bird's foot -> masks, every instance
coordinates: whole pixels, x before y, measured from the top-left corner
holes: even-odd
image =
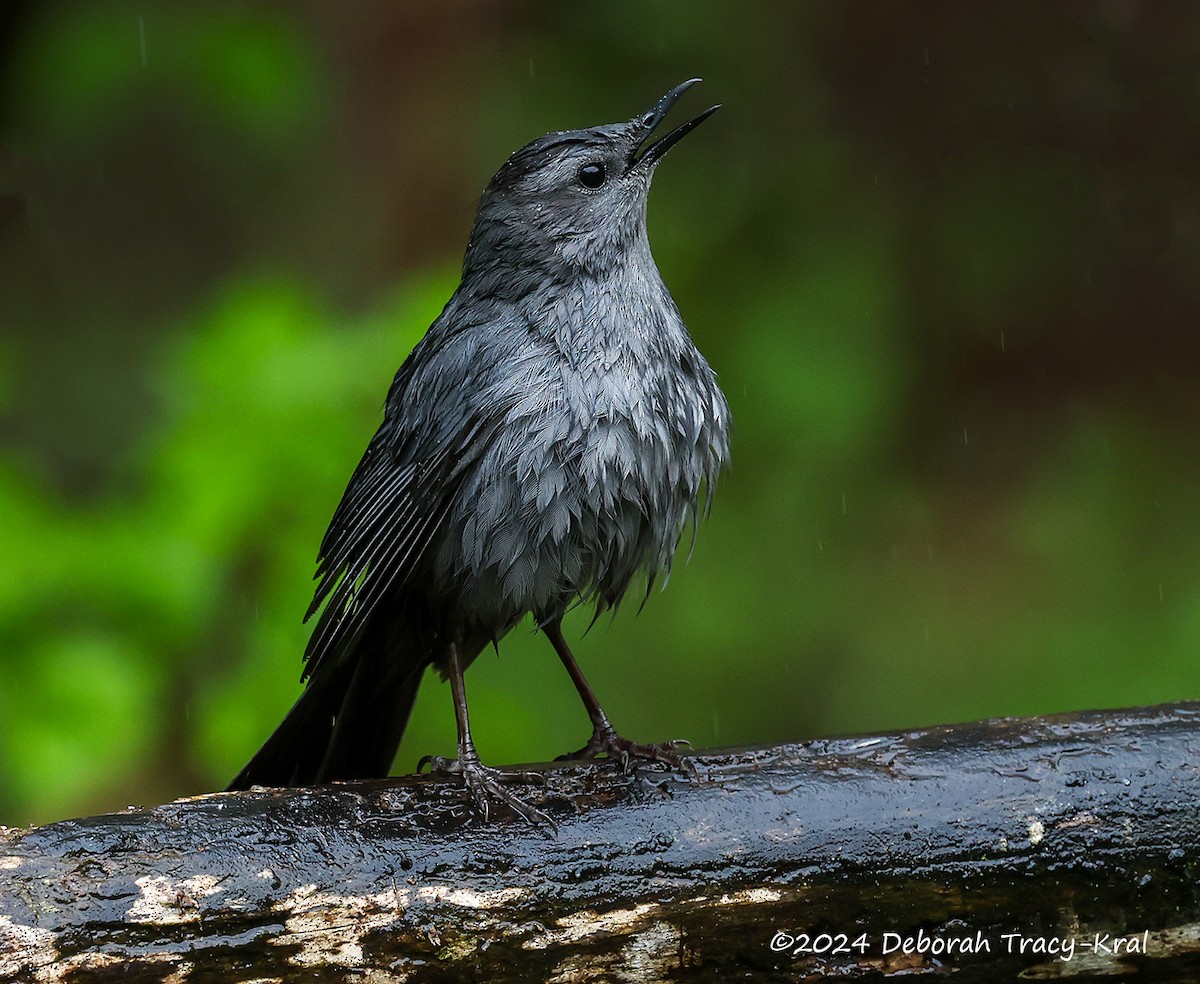
[[[603,755],[614,761],[624,774],[628,774],[634,762],[641,761],[661,763],[689,776],[695,776],[695,768],[690,762],[679,755],[679,750],[691,748],[691,743],[686,740],[675,740],[663,743],[645,744],[636,743],[617,734],[611,726],[596,726],[591,738],[584,747],[575,752],[560,756],[559,760],[591,759]]]
[[[483,764],[475,753],[460,751],[458,759],[450,759],[440,756],[425,756],[418,764],[417,771],[421,773],[427,765],[430,771],[461,776],[477,810],[485,821],[489,818],[491,807],[496,802],[503,803],[532,825],[544,824],[554,831],[557,827],[547,814],[533,806],[504,787],[503,783],[516,781],[539,782],[545,786],[545,776],[539,773],[527,772],[506,772]]]

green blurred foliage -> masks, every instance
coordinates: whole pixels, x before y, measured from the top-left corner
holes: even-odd
[[[412,285],[401,298],[338,333],[327,331],[334,318],[295,280],[258,278],[225,288],[165,347],[156,372],[162,411],[131,452],[116,487],[83,503],[68,502],[14,469],[4,476],[0,510],[13,577],[3,582],[1,630],[6,643],[0,753],[10,803],[43,802],[51,812],[79,797],[98,796],[121,775],[133,796],[146,768],[199,776],[235,766],[236,748],[252,745],[286,701],[305,635],[295,616],[306,604],[307,579],[290,575],[311,568],[313,549],[305,534],[321,527],[328,503],[304,490],[334,487],[348,475],[361,419],[371,416],[390,380],[389,364],[399,363],[454,283],[443,274]],[[281,699],[258,710],[252,694],[273,690]],[[238,658],[247,653],[278,654],[283,660]],[[229,702],[228,688],[241,688],[244,700]],[[47,787],[47,773],[65,779]]]
[[[85,4],[62,4],[48,7],[21,39],[11,71],[11,84],[29,100],[25,110],[41,130],[70,140],[105,132],[153,89],[170,91],[177,111],[193,115],[232,138],[263,145],[300,125],[321,93],[311,74],[308,39],[276,12],[195,5],[151,5],[118,2],[101,7]]]
[[[220,787],[269,732],[296,696],[316,544],[374,425],[393,372],[452,291],[475,196],[509,151],[545,130],[627,117],[684,77],[704,74],[703,96],[727,106],[660,169],[649,216],[657,259],[700,345],[722,377],[736,417],[734,460],[692,557],[636,618],[633,604],[584,633],[590,613],[576,612],[567,628],[593,684],[620,728],[638,739],[685,737],[705,746],[1194,697],[1200,617],[1200,463],[1194,437],[1200,401],[1200,198],[1194,182],[1197,55],[1182,41],[1200,30],[1193,8],[921,4],[590,5],[204,4],[16,4],[0,47],[0,531],[0,822],[24,824]],[[488,761],[542,760],[583,743],[587,720],[549,647],[526,624],[474,664],[467,679],[478,740]],[[448,688],[431,679],[418,704],[397,768],[454,747]]]

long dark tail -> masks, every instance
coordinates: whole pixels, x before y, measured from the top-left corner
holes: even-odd
[[[253,786],[302,786],[349,779],[385,777],[389,772],[419,688],[427,660],[400,658],[369,631],[335,666],[324,667],[308,681],[308,685],[276,730],[228,786],[229,791]]]

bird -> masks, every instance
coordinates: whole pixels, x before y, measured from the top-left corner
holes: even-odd
[[[711,506],[715,483],[728,458],[731,414],[714,372],[696,347],[650,253],[646,208],[651,179],[667,152],[721,107],[713,106],[652,141],[672,106],[700,79],[688,79],[629,121],[545,134],[513,153],[490,180],[480,199],[455,293],[393,377],[380,424],[343,493],[319,548],[315,595],[305,618],[319,614],[304,654],[303,690],[283,721],[227,788],[309,785],[388,776],[423,676],[431,665],[450,683],[457,728],[457,758],[426,757],[420,765],[460,777],[479,814],[502,802],[530,822],[545,816],[506,786],[513,774],[481,763],[471,732],[463,672],[530,613],[576,686],[592,725],[591,739],[568,758],[611,757],[627,772],[631,762],[647,761],[682,767],[678,742],[639,745],[617,733],[573,656],[561,628],[567,610],[582,604],[613,613],[634,581],[644,582],[643,605],[657,579],[669,574],[679,543]]]

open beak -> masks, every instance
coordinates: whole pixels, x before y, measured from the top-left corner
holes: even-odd
[[[681,124],[643,150],[642,146],[682,94],[701,79],[693,78],[680,84],[661,97],[652,108],[632,121],[634,125],[644,130],[644,136],[634,150],[626,173],[641,169],[651,170],[671,147],[718,109],[720,105],[714,105],[695,117]]]

